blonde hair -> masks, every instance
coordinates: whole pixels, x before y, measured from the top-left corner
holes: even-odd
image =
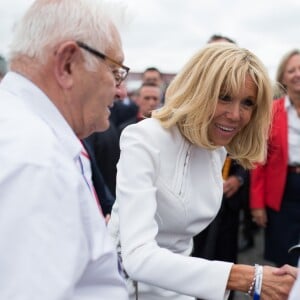
[[[210,140],[208,134],[208,127],[212,119],[221,93],[238,93],[245,83],[246,76],[250,76],[257,87],[257,97],[256,106],[254,110],[250,121],[232,140],[226,147],[229,154],[243,166],[247,168],[253,167],[255,163],[264,161],[267,151],[267,142],[272,106],[272,85],[265,67],[255,55],[246,49],[241,48],[233,44],[225,43],[213,43],[206,46],[194,55],[177,75],[170,84],[166,92],[165,105],[157,111],[153,112],[153,117],[159,120],[164,128],[169,128],[172,126],[177,125],[185,138],[193,144],[212,150],[218,148]]]
[[[282,91],[286,94],[286,87],[283,81],[284,73],[289,60],[295,55],[300,55],[300,50],[298,49],[294,49],[290,51],[283,56],[278,66],[276,74],[276,78],[277,84],[281,87]]]

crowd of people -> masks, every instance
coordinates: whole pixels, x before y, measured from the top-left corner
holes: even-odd
[[[123,24],[124,8],[111,5],[109,1],[65,0],[35,0],[17,26],[11,44],[7,67],[5,58],[0,57],[0,99],[2,107],[0,114],[0,159],[3,166],[0,178],[0,235],[2,239],[0,246],[0,299],[17,300],[107,299],[172,300],[208,299],[213,300],[234,299],[234,291],[244,292],[255,299],[295,300],[300,298],[299,252],[300,228],[300,159],[297,154],[300,147],[300,50],[294,49],[285,55],[279,65],[276,79],[280,88],[276,93],[263,62],[252,52],[237,45],[235,40],[216,34],[188,60],[167,86],[159,69],[149,66],[142,75],[140,88],[129,94],[125,83],[130,68],[123,64],[125,58],[119,29]],[[240,264],[237,258],[241,210],[243,213],[243,225],[264,227],[264,258],[271,263],[265,266]]]

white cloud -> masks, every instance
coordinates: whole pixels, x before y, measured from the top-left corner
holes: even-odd
[[[276,67],[283,54],[293,48],[300,47],[300,37],[298,29],[300,28],[300,1],[294,0],[255,0],[251,1],[223,0],[204,1],[198,0],[179,0],[175,1],[169,0],[152,0],[151,5],[142,10],[141,6],[144,0],[130,0],[126,2],[134,12],[137,8],[138,15],[133,21],[132,27],[123,36],[126,59],[126,63],[134,70],[141,70],[150,65],[155,65],[163,71],[178,71],[188,58],[205,43],[212,34],[217,33],[229,36],[235,40],[240,46],[248,48],[260,57],[267,67],[273,79]]]
[[[130,66],[133,71],[142,71],[149,66],[156,66],[164,72],[177,72],[192,54],[205,44],[210,36],[215,33],[226,35],[235,40],[240,46],[248,48],[260,57],[267,67],[273,79],[277,65],[283,54],[291,49],[300,47],[300,37],[299,33],[300,23],[300,0],[254,0],[250,1],[228,0],[154,0],[149,1],[143,0],[123,0],[131,12],[131,26],[122,34],[125,56],[125,63]],[[1,7],[0,16],[1,20],[0,33],[0,52],[6,54],[13,24],[34,0],[0,0]]]

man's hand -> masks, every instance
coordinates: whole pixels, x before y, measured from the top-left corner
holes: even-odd
[[[228,198],[232,196],[237,192],[241,185],[241,182],[237,176],[232,175],[230,176],[229,176],[227,180],[223,183],[223,192],[226,197],[228,197]]]

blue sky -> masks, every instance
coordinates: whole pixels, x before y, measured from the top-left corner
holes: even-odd
[[[226,0],[117,0],[126,3],[130,14],[130,25],[122,33],[123,44],[125,55],[125,64],[131,67],[132,71],[142,71],[149,66],[156,66],[164,72],[177,72],[189,58],[195,52],[204,45],[210,36],[215,33],[226,35],[232,38],[241,46],[249,49],[259,56],[269,70],[271,78],[273,79],[278,62],[285,53],[294,48],[300,48],[300,0],[256,0],[248,1]],[[0,14],[1,25],[0,30],[0,53],[6,55],[13,25],[33,0],[0,0],[1,7]]]

